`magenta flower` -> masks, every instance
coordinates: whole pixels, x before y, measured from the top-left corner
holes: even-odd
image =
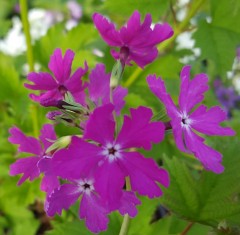
[[[131,117],[125,116],[123,125],[117,137],[114,137],[115,128],[115,124],[112,113],[115,107],[111,104],[108,104],[95,109],[86,124],[84,139],[93,142],[89,143],[77,137],[75,143],[70,146],[67,153],[63,150],[56,153],[53,158],[54,172],[63,178],[69,177],[76,179],[80,177],[80,172],[94,170],[96,180],[95,188],[101,197],[108,203],[108,207],[110,211],[120,208],[122,194],[122,190],[125,183],[125,177],[129,176],[131,184],[132,191],[151,198],[161,196],[163,192],[158,185],[159,183],[167,187],[169,183],[168,173],[157,165],[152,159],[145,158],[139,153],[133,150],[133,148],[143,148],[150,151],[151,143],[158,143],[164,138],[164,125],[160,122],[151,122],[152,114],[151,108],[141,107],[137,109],[131,109]]]
[[[53,191],[47,198],[45,205],[45,210],[49,216],[54,216],[55,212],[61,215],[63,209],[68,209],[72,205],[78,200],[80,196],[82,196],[79,211],[79,215],[80,219],[86,219],[86,225],[88,229],[95,233],[102,231],[107,229],[108,221],[109,221],[107,215],[108,211],[105,208],[104,202],[99,196],[96,192],[94,186],[94,180],[85,178],[81,178],[78,180],[70,180],[69,179],[70,183],[66,183],[62,185]]]
[[[81,195],[81,202],[79,210],[79,219],[86,219],[86,225],[91,232],[97,233],[103,230],[107,230],[108,219],[107,215],[111,212],[109,208],[105,199],[101,197],[95,187],[98,180],[98,178],[94,176],[94,172],[95,168],[91,168],[91,162],[90,167],[82,168],[83,167],[78,168],[78,164],[74,166],[74,170],[79,169],[77,174],[69,174],[64,171],[64,179],[69,181],[69,183],[64,184],[59,187],[52,192],[48,197],[45,204],[45,209],[48,215],[52,216],[56,213],[61,214],[63,209],[67,209],[77,201]],[[53,163],[56,169],[60,166],[63,169],[63,165],[59,164],[61,160],[69,169],[74,163],[72,154],[79,150],[84,154],[84,148],[82,152],[81,147],[88,143],[85,142],[77,137],[73,137],[71,147],[68,149],[58,151],[54,156],[55,162]],[[132,217],[136,215],[137,213],[136,205],[140,204],[140,202],[136,197],[134,193],[130,192],[121,191],[121,196],[118,207],[119,212],[123,215],[127,213]],[[83,156],[81,153],[80,158]],[[104,185],[101,187],[105,187]]]
[[[41,172],[38,166],[39,162],[44,159],[47,159],[51,157],[50,155],[45,153],[48,148],[52,143],[52,141],[56,141],[56,136],[52,125],[46,123],[41,130],[41,134],[39,140],[32,137],[29,137],[22,133],[21,130],[16,127],[11,128],[9,131],[11,135],[9,138],[10,143],[19,145],[18,152],[21,153],[23,152],[32,154],[32,156],[24,158],[18,159],[15,163],[11,164],[10,169],[10,175],[15,176],[13,175],[23,174],[21,178],[18,183],[19,186],[28,179],[31,181],[38,177]],[[47,192],[49,192],[56,187],[58,187],[59,183],[55,175],[49,174],[44,176],[43,181],[42,179],[41,189]]]
[[[35,101],[40,103],[43,106],[58,106],[58,102],[64,99],[65,92],[70,92],[76,101],[83,104],[85,100],[85,95],[84,90],[87,85],[82,83],[82,78],[84,74],[88,71],[88,67],[85,62],[85,68],[78,68],[71,76],[71,68],[72,62],[74,58],[74,52],[70,50],[67,50],[63,58],[61,49],[57,48],[54,52],[50,59],[49,68],[54,75],[54,79],[50,73],[43,72],[37,73],[33,72],[29,73],[27,79],[35,84],[25,84],[25,87],[32,90],[37,90],[41,91],[41,95],[30,94],[30,98]]]
[[[116,59],[120,59],[123,66],[126,64],[130,65],[130,62],[133,61],[137,64],[142,68],[153,61],[158,56],[158,51],[156,45],[165,40],[169,38],[173,35],[173,31],[171,27],[167,23],[161,24],[156,24],[152,30],[151,26],[152,22],[151,15],[147,14],[142,25],[140,19],[140,13],[137,11],[135,11],[130,18],[125,26],[119,29],[121,30],[116,30],[114,24],[110,22],[100,14],[96,13],[93,16],[93,20],[95,25],[102,37],[109,46],[115,47],[119,47],[121,51],[112,50],[111,52],[112,56]]]
[[[149,75],[146,79],[151,90],[166,106],[167,113],[171,119],[171,125],[173,130],[173,134],[178,148],[182,151],[194,154],[202,163],[205,168],[216,173],[221,173],[225,168],[221,165],[222,157],[220,153],[206,145],[203,138],[195,133],[198,132],[209,135],[217,135],[230,136],[236,134],[230,127],[223,127],[218,124],[227,119],[226,113],[221,108],[217,106],[207,109],[205,105],[200,105],[196,108],[195,108],[204,98],[204,94],[209,88],[207,84],[208,80],[207,76],[204,74],[199,74],[195,76],[193,80],[190,80],[190,66],[185,66],[181,72],[181,85],[179,99],[179,108],[174,104],[170,96],[167,92],[163,80],[160,78],[156,79],[156,75]]]
[[[111,74],[105,72],[105,65],[103,64],[97,64],[95,68],[90,72],[89,78],[90,82],[88,87],[89,91],[90,100],[94,102],[97,107],[106,104],[110,103],[111,98],[110,95],[110,78]],[[120,86],[118,86],[112,90],[112,103],[114,104],[115,108],[116,114],[119,115],[121,110],[123,107],[125,103],[124,98],[127,94],[127,89]]]

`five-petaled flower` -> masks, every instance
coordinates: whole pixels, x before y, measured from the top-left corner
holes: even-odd
[[[108,44],[113,47],[119,47],[121,51],[111,50],[112,56],[116,59],[120,59],[123,67],[126,64],[130,65],[130,62],[133,61],[137,64],[142,68],[153,61],[158,56],[158,51],[156,45],[165,40],[169,38],[173,35],[173,31],[169,24],[166,23],[162,24],[157,24],[152,28],[151,26],[152,22],[151,15],[147,14],[142,25],[140,19],[140,13],[137,11],[135,11],[130,18],[125,26],[118,30],[116,30],[114,24],[110,22],[104,17],[98,13],[93,14],[93,20],[95,25],[102,37]]]
[[[194,77],[194,79],[190,80],[190,66],[185,66],[182,70],[180,75],[181,81],[181,86],[179,98],[179,108],[174,104],[170,96],[167,92],[165,87],[164,82],[161,78],[156,79],[156,75],[150,75],[147,77],[147,81],[151,90],[166,106],[167,113],[171,119],[171,125],[173,130],[173,134],[178,148],[184,152],[193,153],[202,163],[205,168],[219,174],[225,169],[221,164],[222,158],[221,154],[204,143],[204,138],[196,134],[198,132],[209,135],[224,135],[230,136],[236,134],[230,127],[223,127],[218,124],[227,119],[226,114],[220,107],[216,106],[209,109],[202,104],[195,108],[204,98],[204,94],[209,88],[207,84],[208,80],[207,76],[204,74],[199,74]]]
[[[24,134],[21,130],[16,127],[12,127],[9,131],[11,135],[9,138],[9,142],[19,145],[18,152],[21,153],[23,152],[31,154],[33,156],[18,159],[15,163],[11,164],[10,169],[10,175],[14,175],[23,174],[21,178],[18,183],[19,186],[28,179],[31,181],[38,177],[42,172],[39,167],[39,163],[44,163],[46,169],[51,157],[50,153],[46,154],[46,151],[51,144],[52,146],[52,142],[56,140],[56,137],[53,126],[49,124],[45,124],[41,130],[41,134],[39,140],[33,137],[29,137]],[[51,173],[53,172],[46,172],[45,176],[43,177],[41,185],[41,189],[49,193],[55,188],[59,186],[59,182],[56,176]]]
[[[28,80],[35,84],[31,84],[25,83],[25,87],[32,90],[37,90],[41,91],[41,95],[30,94],[30,98],[35,101],[40,103],[43,106],[58,106],[60,101],[64,99],[66,92],[70,92],[74,98],[76,102],[83,104],[85,101],[85,95],[84,90],[88,84],[83,84],[81,79],[88,70],[87,62],[85,62],[85,68],[78,68],[71,76],[71,70],[72,62],[74,58],[74,52],[68,49],[63,58],[62,55],[61,49],[57,48],[54,52],[50,59],[49,68],[54,75],[54,79],[50,73],[42,72],[38,73],[34,72],[29,73],[27,77]]]
[[[161,168],[150,158],[145,158],[134,148],[143,148],[149,151],[152,143],[159,143],[164,138],[164,125],[160,122],[151,122],[152,113],[151,109],[144,107],[140,107],[136,109],[131,109],[131,116],[125,116],[123,126],[115,139],[115,124],[112,113],[115,108],[111,103],[103,106],[96,108],[87,122],[83,138],[76,138],[75,145],[71,145],[68,150],[61,150],[54,155],[52,163],[55,174],[63,178],[69,177],[74,178],[80,177],[80,172],[94,170],[97,180],[95,184],[95,189],[108,204],[108,207],[111,211],[119,208],[120,203],[122,196],[122,190],[125,183],[125,177],[129,177],[132,191],[151,198],[161,196],[163,192],[158,185],[158,182],[166,187],[169,185],[169,179],[167,171]]]

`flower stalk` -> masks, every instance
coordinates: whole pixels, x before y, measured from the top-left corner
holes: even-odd
[[[33,51],[31,41],[30,28],[28,19],[28,15],[27,0],[20,0],[21,18],[23,26],[23,28],[26,40],[27,48],[27,59],[29,67],[30,72],[34,71],[34,62]]]
[[[130,224],[130,218],[128,214],[126,214],[123,219],[123,221],[120,231],[119,235],[127,235],[128,233],[129,228]],[[126,190],[129,191],[131,190],[130,180],[128,176],[126,179]]]

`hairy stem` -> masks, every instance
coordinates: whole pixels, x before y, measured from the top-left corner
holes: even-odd
[[[122,224],[119,235],[127,235],[129,228],[130,222],[130,218],[128,214],[124,215],[123,223]],[[128,176],[126,179],[126,190],[129,191],[131,190],[130,180]]]
[[[185,227],[185,228],[180,235],[186,235],[193,225],[195,223],[191,222]]]
[[[30,71],[34,71],[34,64],[33,51],[31,43],[30,27],[29,26],[28,15],[27,0],[20,0],[20,6],[21,18],[23,26],[23,28],[26,40],[27,48],[27,59],[29,66]]]
[[[177,25],[174,29],[174,35],[169,39],[163,42],[158,46],[158,50],[161,51],[167,48],[172,45],[172,44],[179,35],[186,30],[187,26],[188,26],[190,21],[195,14],[196,14],[199,9],[206,1],[207,0],[196,0],[194,1],[193,1],[190,8],[182,22]],[[141,68],[137,68],[132,74],[127,81],[126,81],[124,85],[125,87],[129,87],[133,84],[140,74],[141,74],[142,70]]]

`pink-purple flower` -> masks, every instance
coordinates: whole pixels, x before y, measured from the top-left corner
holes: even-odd
[[[88,70],[87,62],[84,68],[78,68],[71,76],[71,70],[72,62],[74,58],[74,52],[68,49],[63,57],[62,54],[61,49],[57,48],[52,55],[48,66],[52,73],[53,73],[54,77],[49,73],[43,72],[35,73],[37,72],[31,72],[26,78],[34,84],[25,84],[25,87],[32,90],[36,90],[40,91],[40,95],[30,94],[30,98],[35,101],[40,103],[43,106],[58,106],[59,102],[64,99],[66,92],[70,92],[76,101],[82,104],[85,100],[85,95],[84,90],[88,84],[82,82],[82,78]]]
[[[11,135],[9,138],[10,143],[19,145],[18,149],[18,153],[28,153],[32,156],[17,159],[10,167],[10,175],[15,176],[13,175],[23,174],[18,183],[19,186],[28,179],[31,181],[38,177],[42,171],[40,170],[39,165],[40,161],[45,161],[45,164],[48,164],[48,159],[52,158],[50,154],[46,154],[46,151],[52,142],[56,140],[56,137],[53,126],[49,124],[45,124],[42,128],[40,137],[37,139],[33,137],[26,136],[21,130],[16,127],[12,127],[9,131]],[[58,187],[59,183],[57,177],[50,172],[48,172],[44,177],[41,185],[41,189],[47,192],[51,192],[55,187]]]
[[[152,143],[159,143],[164,138],[164,125],[160,122],[151,122],[152,114],[151,109],[144,107],[140,107],[136,109],[131,109],[131,116],[124,116],[124,123],[119,133],[115,137],[115,122],[113,116],[114,105],[108,104],[103,106],[96,108],[87,121],[83,138],[75,138],[75,144],[70,146],[68,150],[62,150],[57,152],[53,157],[52,162],[55,174],[63,178],[70,178],[77,179],[81,176],[81,172],[88,172],[93,171],[96,179],[95,188],[101,197],[105,200],[110,211],[119,209],[123,195],[123,187],[125,183],[125,178],[129,177],[132,191],[151,198],[161,196],[162,192],[158,184],[159,183],[167,187],[169,183],[168,173],[157,165],[153,159],[147,158],[135,150],[138,148],[143,148],[150,151]]]
[[[104,200],[102,200],[96,192],[94,187],[94,183],[93,179],[84,178],[80,178],[77,180],[69,180],[70,182],[64,184],[57,188],[49,195],[48,195],[47,199],[45,203],[45,210],[49,216],[54,216],[55,212],[61,215],[63,209],[67,209],[76,202],[81,195],[81,201],[79,211],[79,219],[86,219],[86,225],[88,229],[95,233],[102,231],[107,229],[108,222],[108,218],[107,216],[108,212],[105,206]]]
[[[149,75],[146,79],[151,90],[166,106],[167,113],[171,119],[171,125],[173,130],[173,134],[178,148],[182,151],[194,154],[202,163],[205,168],[216,173],[220,173],[225,169],[221,164],[222,158],[221,154],[204,143],[205,139],[196,133],[200,133],[210,135],[215,135],[230,136],[236,134],[231,128],[220,126],[220,123],[227,119],[226,113],[218,106],[212,107],[209,109],[204,105],[198,105],[204,98],[204,94],[209,88],[207,84],[208,80],[207,76],[204,74],[198,74],[190,81],[190,66],[185,66],[182,70],[180,75],[181,81],[181,85],[179,99],[179,108],[174,104],[170,96],[167,92],[165,87],[164,82],[161,78],[156,78],[156,75]]]
[[[104,64],[97,64],[96,66],[91,72],[89,76],[89,86],[88,84],[89,96],[90,100],[96,105],[96,107],[112,102],[114,104],[115,110],[117,115],[119,115],[121,110],[123,107],[125,103],[124,98],[127,94],[127,89],[120,86],[114,87],[116,88],[111,88],[110,83],[110,79],[111,75],[110,73],[106,73]]]
[[[141,17],[139,12],[135,11],[130,18],[126,24],[117,31],[113,23],[110,22],[104,17],[98,13],[93,14],[93,20],[95,25],[105,42],[112,47],[116,47],[120,48],[120,51],[116,51],[115,49],[111,50],[112,55],[115,59],[119,59],[124,67],[125,63],[129,65],[132,60],[142,68],[153,61],[158,56],[158,51],[156,45],[165,40],[169,38],[173,35],[173,31],[169,24],[166,23],[162,24],[157,24],[152,28],[151,26],[152,22],[151,15],[147,14],[142,24],[141,23]]]

